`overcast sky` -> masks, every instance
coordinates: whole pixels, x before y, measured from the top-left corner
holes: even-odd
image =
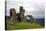
[[[10,9],[11,8],[15,8],[16,9],[16,13],[20,13],[19,12],[20,5],[21,7],[22,5],[25,10],[25,15],[31,15],[36,18],[39,17],[44,17],[45,16],[44,13],[45,15],[44,10],[45,10],[44,5],[44,1],[42,0],[34,0],[36,1],[32,0],[29,1],[25,0],[19,0],[21,1],[17,0],[19,1],[13,0],[6,0],[7,2],[7,6],[6,4],[7,8],[6,7],[7,11],[6,9],[6,15],[9,16],[10,14],[9,15]]]

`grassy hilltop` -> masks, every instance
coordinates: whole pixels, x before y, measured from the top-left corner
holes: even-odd
[[[38,28],[42,28],[44,27],[37,23],[29,23],[25,22],[27,23],[21,22],[21,23],[11,24],[7,24],[7,30],[11,30],[22,29],[29,29]]]

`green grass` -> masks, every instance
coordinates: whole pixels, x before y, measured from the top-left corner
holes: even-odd
[[[7,24],[7,30],[11,30],[22,29],[28,29],[39,28],[43,28],[43,26],[41,26],[37,23],[29,23],[25,22],[27,23],[22,22],[21,23],[11,24]]]

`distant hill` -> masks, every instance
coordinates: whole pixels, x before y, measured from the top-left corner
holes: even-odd
[[[45,18],[36,18],[36,22],[39,23],[39,24],[44,26],[45,22]]]

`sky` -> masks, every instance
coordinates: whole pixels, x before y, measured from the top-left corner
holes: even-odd
[[[20,6],[24,6],[23,7],[25,10],[25,14],[23,15],[31,15],[35,18],[39,17],[37,18],[42,17],[46,16],[45,15],[45,9],[44,4],[44,0],[5,0],[7,1],[6,8],[7,6],[6,11],[6,16],[7,16],[11,15],[9,14],[10,10],[10,8],[15,8],[16,9],[16,13],[17,13],[21,12],[19,10]]]

